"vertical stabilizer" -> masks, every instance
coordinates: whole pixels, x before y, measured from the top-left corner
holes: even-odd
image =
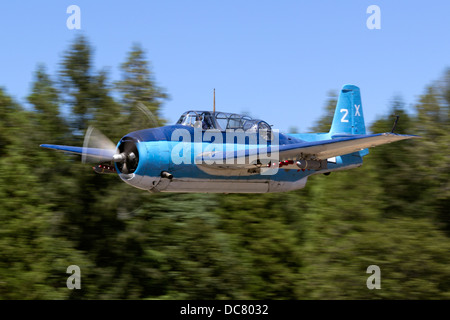
[[[339,96],[330,132],[331,135],[348,134],[366,134],[363,112],[359,87],[352,85],[345,85],[342,89]]]

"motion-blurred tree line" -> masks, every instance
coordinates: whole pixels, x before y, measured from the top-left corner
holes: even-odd
[[[450,152],[450,70],[421,94],[413,110],[409,112],[400,98],[394,98],[390,112],[370,126],[373,133],[391,131],[393,120],[391,114],[401,115],[396,132],[421,135],[423,139],[392,144],[371,149],[362,167],[348,171],[311,177],[305,189],[281,194],[152,194],[127,186],[114,175],[97,175],[78,158],[38,148],[41,143],[82,145],[86,128],[93,124],[114,141],[138,127],[139,111],[130,107],[138,102],[144,104],[156,117],[155,125],[165,124],[159,113],[168,94],[158,86],[141,46],[134,45],[121,67],[121,81],[112,82],[106,70],[95,70],[92,64],[92,47],[84,36],[79,36],[65,53],[56,75],[48,75],[45,66],[38,66],[28,101],[33,109],[22,107],[0,87],[0,299],[450,299]],[[328,131],[337,98],[336,93],[330,93],[323,117],[317,121],[316,131]],[[68,290],[66,268],[77,264],[81,269],[81,290]],[[381,270],[381,290],[369,290],[366,285],[369,265],[378,265]],[[140,206],[130,214],[120,209],[129,202]]]

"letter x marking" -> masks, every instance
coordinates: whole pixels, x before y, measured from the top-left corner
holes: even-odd
[[[360,112],[359,111],[360,105],[356,105],[355,103],[355,110],[356,108],[355,115],[356,116],[361,116]]]

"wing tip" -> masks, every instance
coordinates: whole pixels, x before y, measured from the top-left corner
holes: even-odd
[[[386,132],[381,134],[381,135],[386,136],[393,136],[402,137],[404,139],[409,139],[422,138],[421,136],[415,135],[404,134],[400,134],[390,132]]]

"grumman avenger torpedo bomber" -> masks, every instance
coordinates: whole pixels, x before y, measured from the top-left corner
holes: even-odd
[[[90,128],[86,134],[84,147],[42,144],[41,147],[82,155],[83,162],[95,162],[94,172],[117,174],[122,180],[132,186],[153,192],[254,193],[281,192],[303,188],[309,176],[354,168],[362,165],[364,156],[368,155],[368,148],[406,139],[416,138],[418,136],[391,133],[366,134],[359,87],[352,85],[345,85],[340,92],[330,132],[324,133],[284,134],[273,128],[265,121],[238,114],[212,111],[188,111],[182,115],[176,124],[132,132],[126,135],[115,145],[95,129]]]

